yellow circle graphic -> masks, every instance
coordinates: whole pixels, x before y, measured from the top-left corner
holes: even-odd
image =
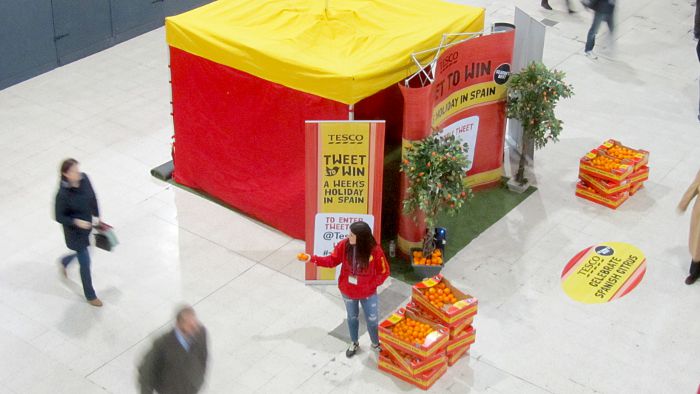
[[[646,271],[646,260],[644,254],[636,247],[627,243],[615,242],[605,242],[585,249],[572,258],[561,273],[561,284],[565,293],[572,299],[586,304],[605,303],[622,297],[634,289],[641,281]]]

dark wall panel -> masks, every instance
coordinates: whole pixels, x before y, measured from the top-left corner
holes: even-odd
[[[52,16],[51,0],[24,0],[22,1],[0,1],[0,89],[55,68],[57,64]]]
[[[112,30],[110,4],[110,0],[52,0],[56,42],[59,64],[65,64],[109,47],[112,43]]]
[[[164,0],[165,12],[166,16],[170,16],[179,14],[212,2],[212,0]]]
[[[105,49],[119,42],[124,41],[163,25],[165,16],[176,15],[211,2],[210,0],[13,0],[0,0],[0,90],[57,67]]]
[[[119,42],[122,37],[132,37],[162,26],[164,22],[164,0],[112,0],[112,17],[115,36]]]

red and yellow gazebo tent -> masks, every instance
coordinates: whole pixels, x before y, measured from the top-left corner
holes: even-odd
[[[267,1],[220,0],[189,12],[166,19],[166,37],[169,45],[175,134],[174,177],[176,182],[203,191],[296,238],[304,238],[304,120],[348,120],[349,105],[353,105],[356,119],[387,119],[387,143],[400,144],[403,103],[397,84],[412,73],[411,53],[439,45],[444,33],[482,31],[485,10],[433,0],[331,0]]]

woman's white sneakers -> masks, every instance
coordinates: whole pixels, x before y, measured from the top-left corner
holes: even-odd
[[[359,349],[359,344],[357,343],[351,342],[346,352],[346,357],[349,358],[350,358],[356,354],[356,353]]]
[[[346,357],[349,358],[353,357],[359,350],[360,349],[359,344],[360,343],[355,343],[351,342],[347,350],[346,351]],[[372,344],[371,347],[372,350],[377,352],[381,352],[382,351],[381,344],[379,343],[377,344]]]

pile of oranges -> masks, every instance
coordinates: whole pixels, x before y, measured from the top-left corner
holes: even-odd
[[[456,303],[458,300],[448,287],[444,283],[440,283],[436,285],[426,289],[421,290],[423,294],[427,297],[432,305],[440,309],[444,308],[443,306]]]
[[[636,155],[636,151],[619,145],[615,145],[610,148],[606,150],[606,153],[616,158],[621,159],[633,159]]]
[[[614,170],[620,168],[619,160],[612,159],[606,156],[599,155],[591,160],[591,164],[595,167],[605,170]]]
[[[435,249],[430,256],[426,258],[421,251],[413,251],[413,261],[414,265],[442,265],[443,261],[442,256],[440,249]]]
[[[423,344],[427,336],[434,331],[429,325],[412,319],[405,316],[400,322],[393,326],[391,330],[393,335],[406,342],[413,344]]]

